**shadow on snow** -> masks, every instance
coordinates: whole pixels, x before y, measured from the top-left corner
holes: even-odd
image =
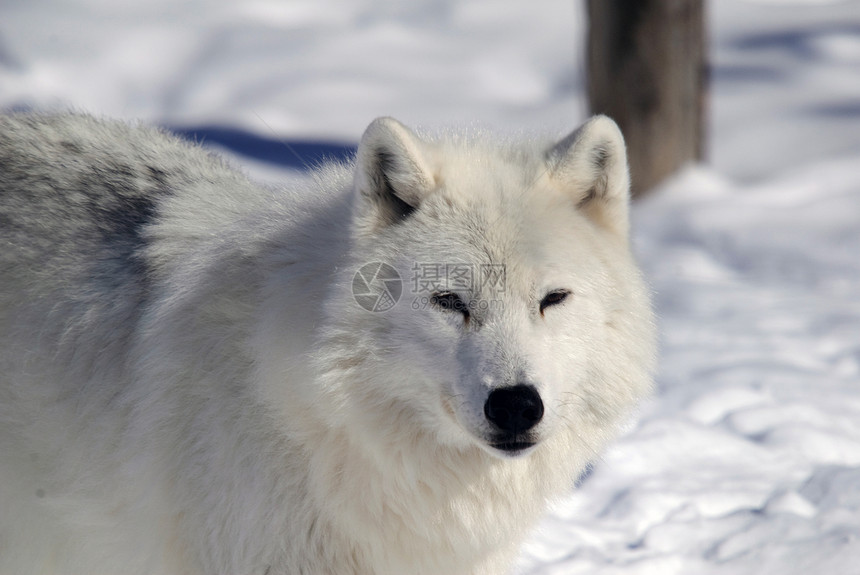
[[[236,128],[213,126],[187,127],[180,128],[167,126],[169,131],[183,138],[203,144],[215,145],[252,159],[283,167],[302,170],[308,170],[326,161],[339,161],[344,162],[352,160],[356,151],[356,145],[332,142],[267,138]]]

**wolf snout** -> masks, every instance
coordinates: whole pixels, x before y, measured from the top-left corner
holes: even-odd
[[[515,435],[528,431],[538,424],[542,418],[544,413],[543,403],[537,390],[531,385],[520,384],[512,387],[499,388],[492,391],[485,402],[484,411],[487,420],[505,434]]]

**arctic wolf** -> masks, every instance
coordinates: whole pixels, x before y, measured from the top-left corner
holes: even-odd
[[[282,189],[260,187],[207,151],[154,129],[76,115],[14,115],[0,118],[0,574],[360,575],[501,574],[508,569],[522,539],[553,497],[566,492],[649,390],[653,343],[649,300],[628,247],[628,174],[622,135],[611,120],[598,116],[560,141],[497,142],[495,138],[451,132],[422,137],[390,118],[369,125],[352,163],[323,165],[305,182]]]

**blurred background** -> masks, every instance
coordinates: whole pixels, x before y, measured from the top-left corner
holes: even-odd
[[[160,0],[113,2],[106,0],[3,0],[0,10],[0,107],[73,107],[115,117],[134,118],[185,129],[226,127],[265,137],[355,143],[372,117],[390,114],[408,123],[429,125],[475,123],[507,129],[569,129],[589,114],[586,80],[587,6],[583,0],[416,0],[398,3],[369,0]],[[856,1],[798,0],[723,0],[706,3],[706,61],[710,71],[704,151],[710,164],[729,176],[755,180],[789,166],[854,151],[860,146],[860,7]],[[602,2],[636,13],[702,2],[654,0],[647,2]],[[619,39],[641,46],[659,45],[663,34]],[[621,93],[633,89],[629,84],[616,86]]]
[[[367,123],[384,114],[418,126],[468,125],[505,131],[567,133],[596,109],[616,115],[626,132],[640,198],[634,207],[634,246],[655,293],[663,344],[657,394],[630,429],[569,498],[559,502],[523,551],[518,574],[698,573],[755,574],[860,573],[860,2],[853,0],[590,1],[578,0],[417,0],[397,3],[380,0],[0,0],[0,110],[74,110],[159,124],[224,152],[259,179],[288,181],[321,157],[348,158]],[[680,161],[646,179],[659,162],[647,154],[669,147]],[[689,92],[677,102],[657,87],[674,82]],[[665,117],[692,125],[692,135],[682,135]],[[653,123],[643,111],[664,110]]]

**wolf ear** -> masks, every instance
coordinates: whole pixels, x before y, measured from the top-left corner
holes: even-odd
[[[360,216],[373,218],[372,226],[389,225],[409,216],[417,207],[422,200],[435,186],[435,177],[428,164],[426,146],[411,130],[392,118],[378,118],[368,126],[359,144],[356,161],[355,187],[360,196]]]
[[[548,150],[547,156],[550,178],[565,191],[573,196],[579,208],[597,224],[623,237],[627,236],[629,228],[629,189],[630,183],[627,159],[623,137],[616,123],[607,116],[598,115],[592,118],[575,131]]]

